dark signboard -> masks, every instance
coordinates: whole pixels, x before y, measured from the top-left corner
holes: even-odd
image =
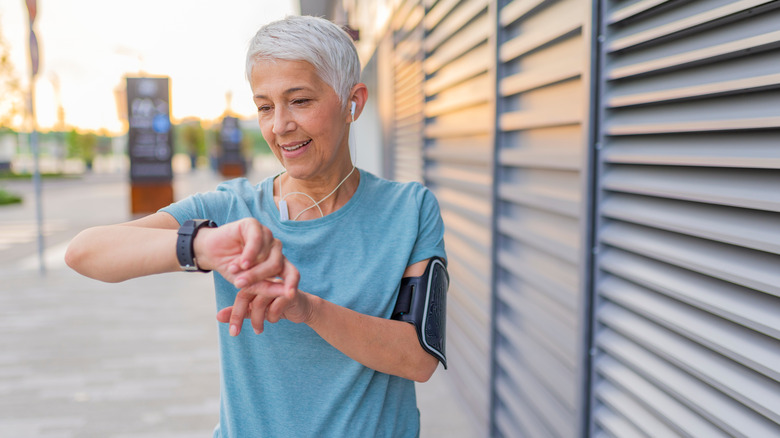
[[[246,166],[245,159],[242,148],[242,132],[239,125],[239,119],[231,116],[225,116],[222,121],[220,133],[220,144],[221,148],[220,165],[221,174],[228,176],[238,176],[243,175],[246,171]]]
[[[131,182],[160,182],[171,181],[173,177],[171,164],[172,154],[172,145],[169,94],[169,77],[128,77],[126,86],[127,92],[128,118],[129,127],[128,138],[128,148],[130,160],[130,176]]]

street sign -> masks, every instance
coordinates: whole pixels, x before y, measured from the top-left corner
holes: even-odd
[[[30,24],[32,28],[32,25],[35,20],[37,13],[37,4],[36,0],[26,0],[26,4],[28,12]]]
[[[131,206],[133,215],[151,213],[173,202],[172,173],[172,162],[173,148],[170,116],[169,77],[128,77],[126,81],[128,128],[128,151],[130,159]]]
[[[128,130],[128,148],[130,159],[131,182],[158,182],[171,181],[173,177],[171,164],[173,147],[171,132],[169,93],[169,77],[128,77],[126,82],[129,132]]]

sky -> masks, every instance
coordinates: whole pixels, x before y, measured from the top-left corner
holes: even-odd
[[[228,108],[227,93],[232,95],[230,109],[241,116],[251,117],[257,114],[244,73],[244,62],[248,41],[263,24],[298,12],[298,1],[289,0],[37,0],[38,12],[34,27],[40,48],[40,67],[35,83],[36,118],[39,129],[46,130],[56,125],[58,100],[64,108],[66,125],[80,129],[121,133],[124,129],[117,110],[115,90],[123,84],[123,76],[136,76],[140,73],[171,78],[171,110],[173,120],[194,117],[209,120],[218,119]],[[16,73],[25,85],[29,83],[28,38],[28,17],[24,0],[0,0],[0,34],[9,48]]]

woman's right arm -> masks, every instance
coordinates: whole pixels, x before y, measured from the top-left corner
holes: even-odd
[[[137,220],[116,225],[92,227],[79,233],[69,244],[65,257],[66,264],[84,276],[107,282],[118,282],[137,277],[168,272],[181,271],[176,254],[179,224],[173,216],[163,211]],[[270,230],[252,218],[245,218],[216,228],[201,228],[193,240],[193,251],[201,269],[217,271],[229,281],[242,288],[250,281],[281,278],[288,289],[297,289],[299,279],[298,272],[283,255],[281,242],[274,238]]]
[[[64,260],[71,268],[85,276],[107,282],[118,282],[142,276],[180,270],[175,251],[179,224],[175,218],[168,213],[158,212],[140,219],[116,225],[99,226],[87,229],[78,234],[69,244]]]

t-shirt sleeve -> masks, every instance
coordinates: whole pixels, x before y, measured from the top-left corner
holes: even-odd
[[[423,187],[418,194],[419,216],[418,225],[419,223],[418,235],[409,260],[409,265],[437,256],[446,260],[446,255],[444,243],[444,225],[442,220],[438,201],[430,190]]]
[[[172,204],[159,210],[170,214],[181,224],[187,220],[192,219],[209,219],[220,225],[227,223],[227,216],[233,195],[227,191],[219,189],[216,191],[194,194]]]

